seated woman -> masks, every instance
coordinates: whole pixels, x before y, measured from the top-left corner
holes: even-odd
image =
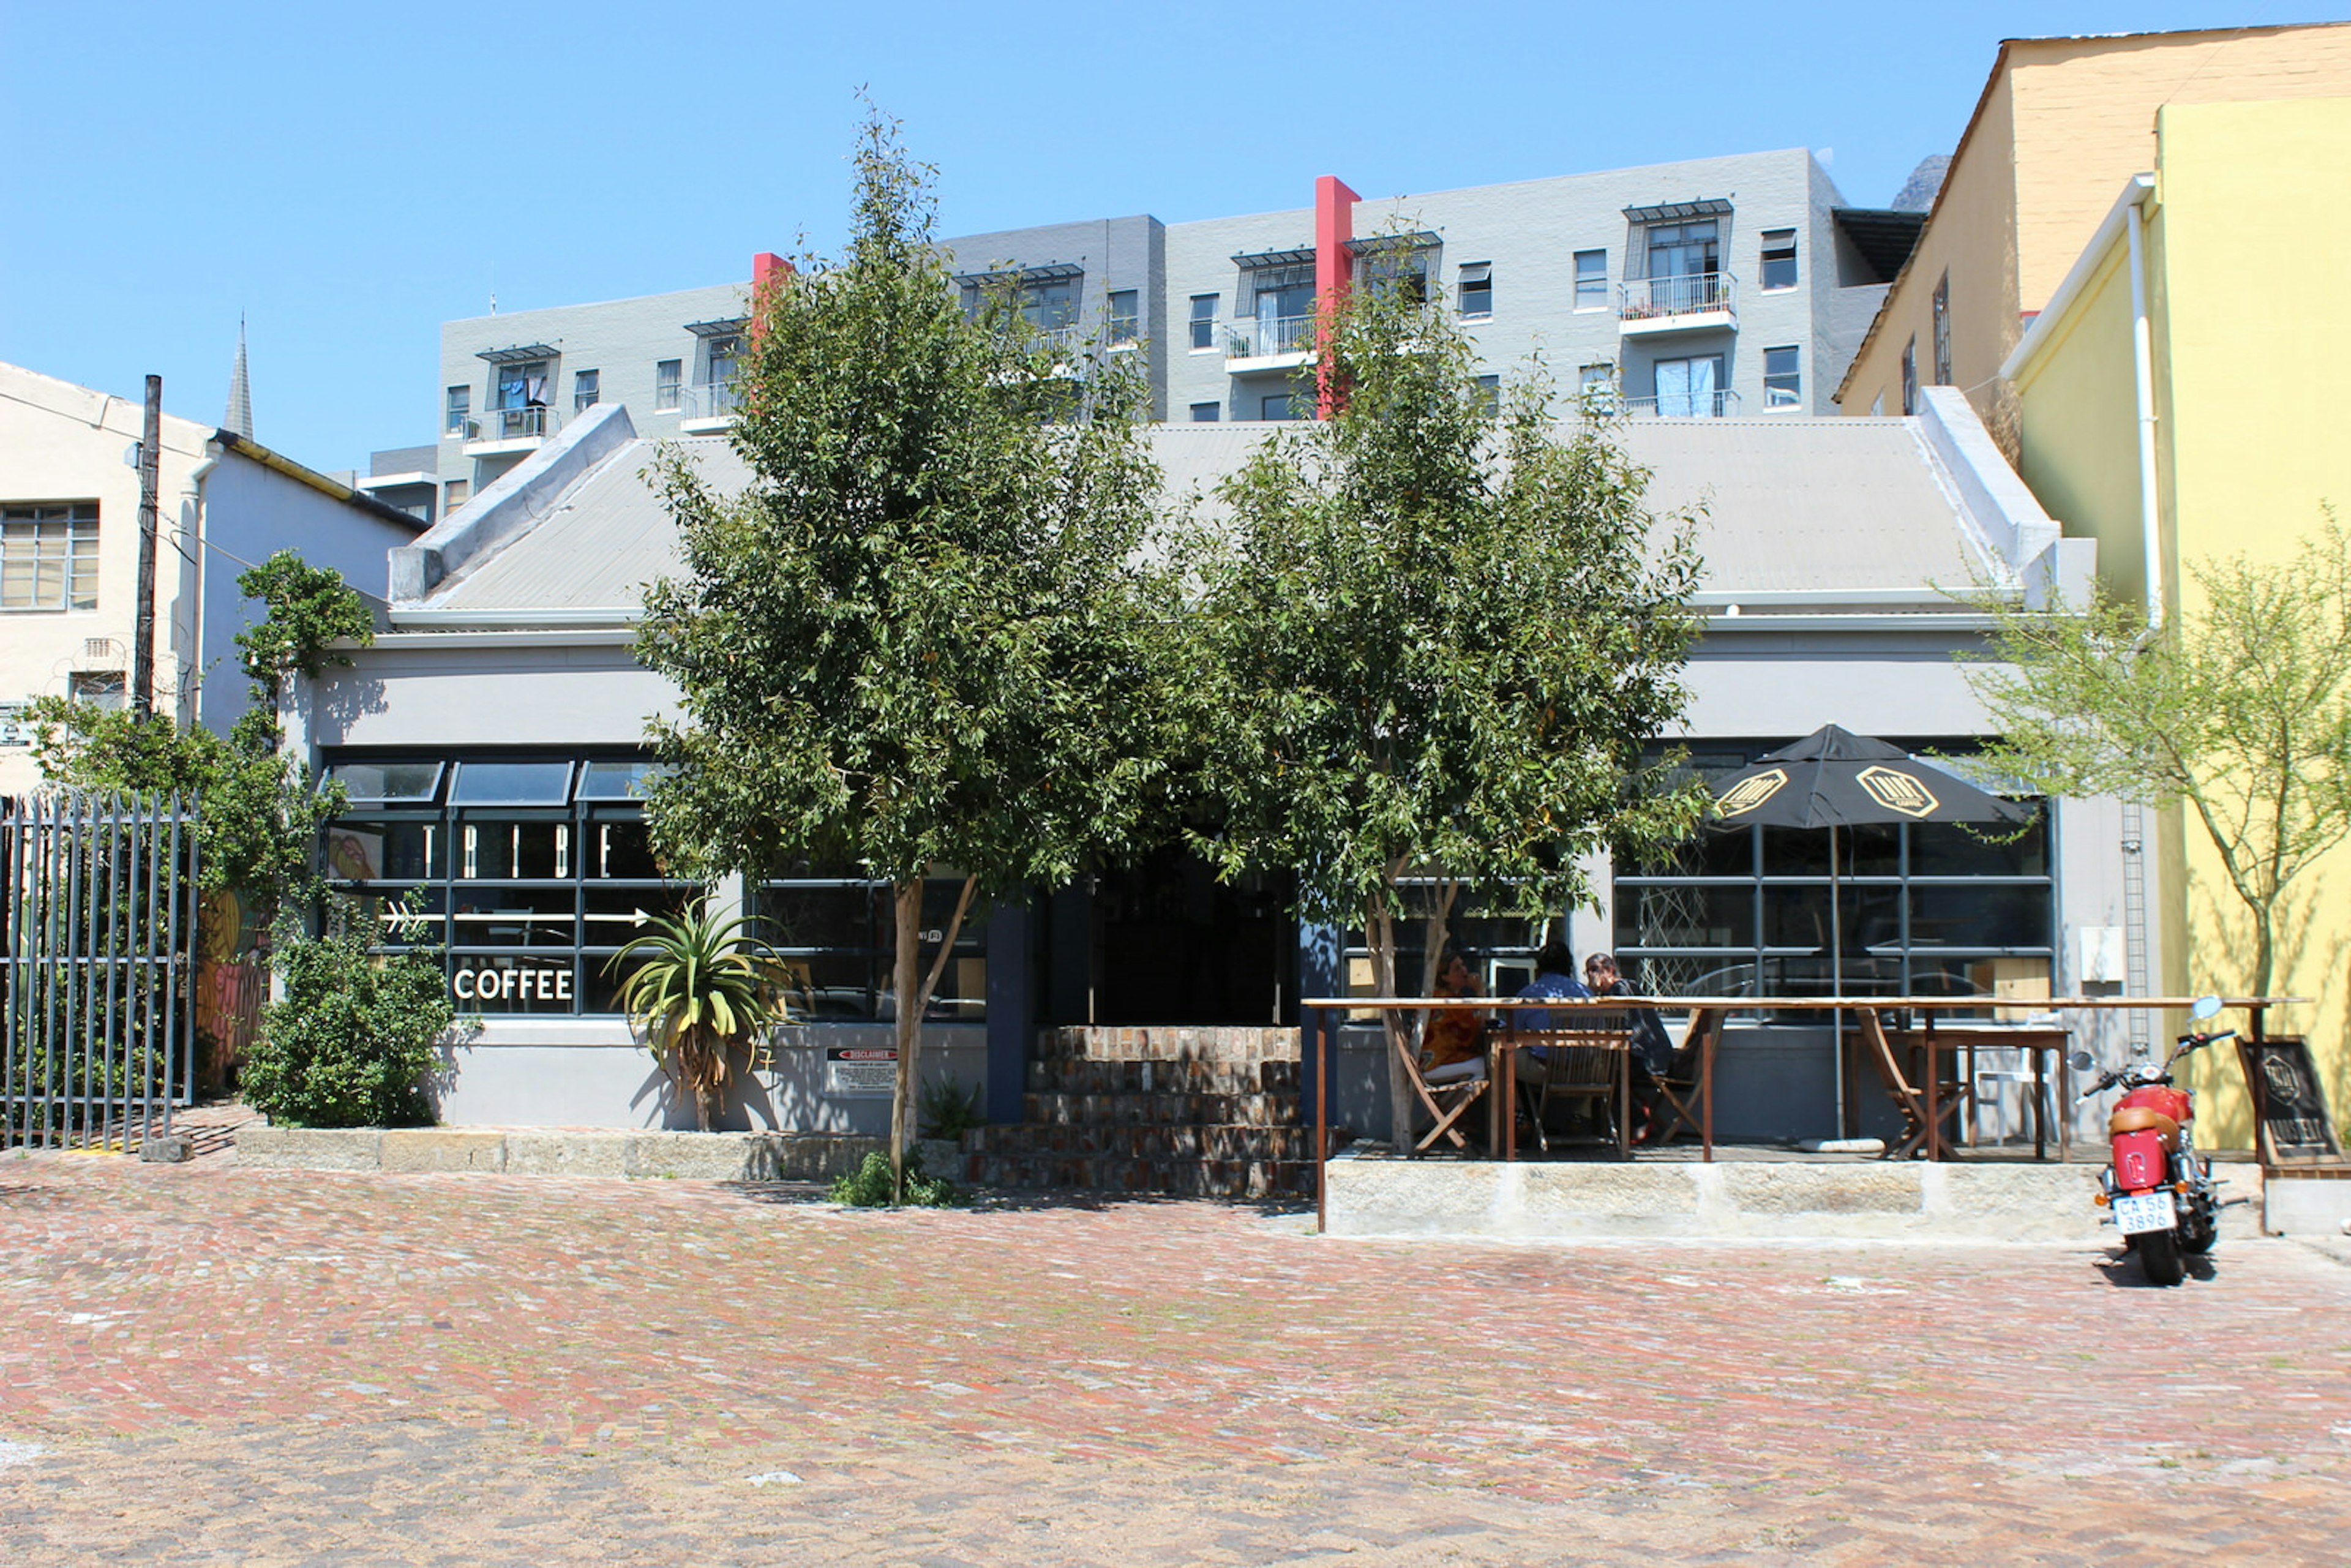
[[[1431,1009],[1420,1042],[1426,1078],[1431,1083],[1451,1082],[1483,1076],[1486,1071],[1486,1020],[1482,1013],[1470,1009]],[[1474,997],[1480,994],[1475,974],[1467,958],[1458,949],[1448,952],[1439,968],[1433,995],[1447,998]]]

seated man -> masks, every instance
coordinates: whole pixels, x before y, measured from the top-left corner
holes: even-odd
[[[1563,941],[1555,936],[1548,939],[1536,956],[1537,978],[1516,994],[1522,999],[1562,999],[1591,997],[1593,991],[1574,977],[1575,965],[1571,952]],[[1543,1030],[1554,1028],[1552,1010],[1545,1009],[1513,1009],[1512,1025],[1519,1030]],[[1542,1054],[1538,1047],[1530,1052],[1539,1057]]]

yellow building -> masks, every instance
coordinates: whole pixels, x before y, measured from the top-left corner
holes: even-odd
[[[1998,370],[2097,229],[2125,179],[2155,166],[2156,116],[2166,106],[2351,96],[2351,23],[2093,37],[2021,39],[2003,42],[1914,253],[1894,283],[1835,396],[1843,413],[1910,413],[1922,383],[1963,388],[2012,461],[2016,455],[2016,410]],[[2271,240],[2281,258],[2301,248],[2300,223]],[[2304,193],[2312,205],[2338,204],[2314,187]]]
[[[2327,502],[2351,518],[2351,456],[2335,383],[2351,355],[2351,310],[2339,291],[2351,230],[2351,82],[2333,99],[2285,93],[2270,101],[2175,102],[2158,110],[2147,167],[2115,177],[2076,256],[2050,285],[2047,307],[1996,370],[2024,479],[2069,535],[2095,537],[2101,575],[2115,593],[2152,597],[2171,615],[2198,609],[2194,563],[2241,553],[2255,562],[2284,560],[2318,523]],[[2174,811],[2150,822],[2158,985],[2174,991],[2237,990],[2252,968],[2245,919],[2204,832]],[[2351,850],[2337,849],[2291,891],[2307,918],[2283,928],[2276,991],[2318,998],[2272,1025],[2308,1035],[2338,1118],[2351,1112],[2345,953],[2351,950]],[[2250,1123],[2235,1062],[2224,1059],[2201,1065],[2222,1145],[2249,1143]],[[2320,30],[2330,49],[2346,36]]]

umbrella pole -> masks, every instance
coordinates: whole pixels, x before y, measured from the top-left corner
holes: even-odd
[[[1829,828],[1829,852],[1831,877],[1831,904],[1832,998],[1842,998],[1842,954],[1841,904],[1837,849],[1837,826],[1833,822]],[[1843,1030],[1843,1010],[1841,1006],[1833,1008],[1832,1033],[1835,1118],[1834,1136],[1841,1140],[1847,1135],[1844,1059]]]

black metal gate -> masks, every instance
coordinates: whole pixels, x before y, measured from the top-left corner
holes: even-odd
[[[172,1108],[188,1103],[194,1061],[193,955],[196,951],[197,863],[194,800],[172,797],[62,795],[0,801],[0,920],[6,936],[5,994],[0,994],[0,1143],[129,1148],[170,1128]]]

